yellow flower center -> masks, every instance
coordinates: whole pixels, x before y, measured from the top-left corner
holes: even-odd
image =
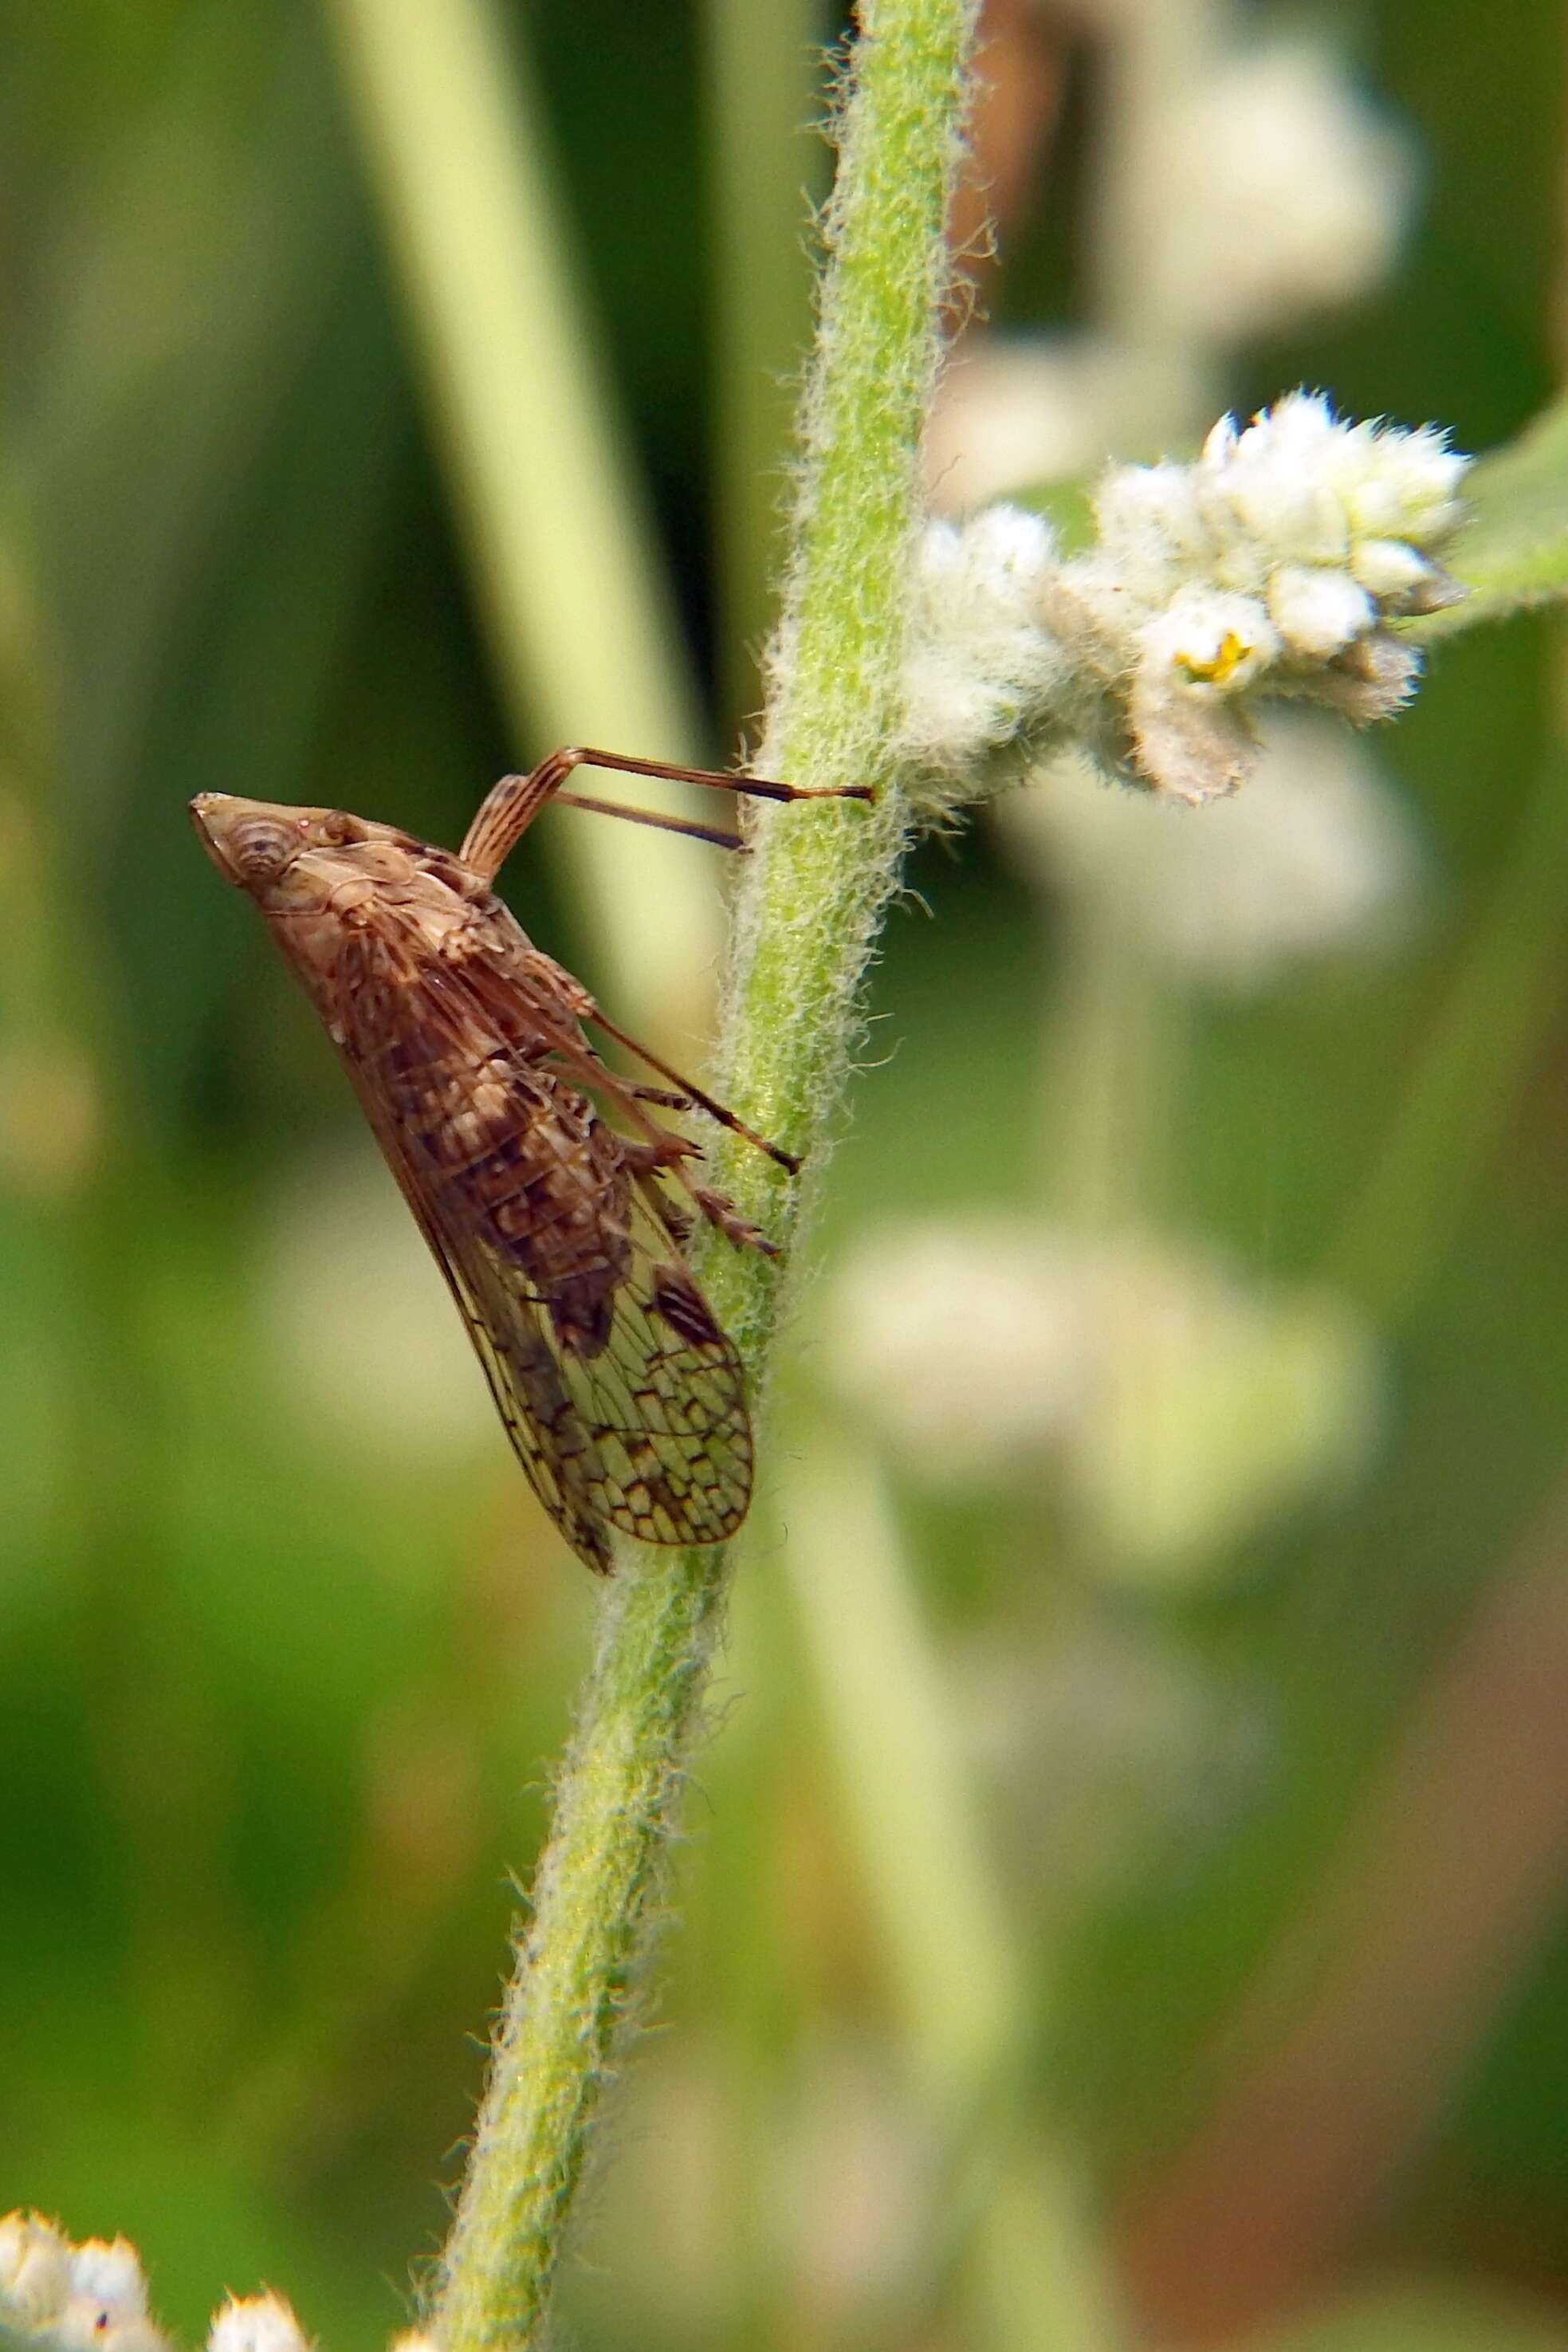
[[[1216,651],[1207,657],[1193,652],[1180,652],[1176,656],[1176,664],[1193,682],[1207,682],[1221,686],[1227,683],[1253,648],[1233,630],[1227,632]]]

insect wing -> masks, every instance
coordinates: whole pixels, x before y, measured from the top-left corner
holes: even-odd
[[[345,1058],[363,1109],[452,1290],[514,1447],[538,1496],[578,1556],[601,1573],[612,1566],[607,1532],[612,1525],[646,1542],[708,1544],[725,1540],[744,1520],[751,1492],[752,1446],[740,1360],[671,1242],[639,1201],[633,1208],[626,1269],[612,1291],[606,1334],[590,1354],[562,1346],[546,1296],[517,1261],[479,1230],[422,1126],[403,1117],[377,1075],[392,1056],[417,1051],[475,1061],[475,1037],[494,1040],[497,972],[484,973],[483,1003],[460,968],[422,979],[362,939],[342,991],[340,1027]],[[480,1058],[490,1085],[507,1075],[493,1047]]]

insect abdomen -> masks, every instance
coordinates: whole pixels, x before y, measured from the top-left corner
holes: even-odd
[[[613,1137],[584,1097],[547,1073],[498,1072],[484,1064],[461,1075],[432,1068],[408,1086],[402,1108],[419,1124],[424,1153],[464,1219],[498,1255],[523,1272],[534,1295],[549,1313],[562,1346],[582,1357],[596,1355],[608,1340],[616,1291],[630,1268],[631,1185]]]

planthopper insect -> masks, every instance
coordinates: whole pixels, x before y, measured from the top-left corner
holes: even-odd
[[[372,1129],[455,1297],[512,1444],[535,1490],[572,1549],[595,1571],[609,1570],[612,1527],[653,1544],[714,1544],[730,1536],[747,1515],[753,1449],[741,1362],[685,1263],[683,1246],[700,1214],[737,1245],[772,1254],[775,1245],[722,1194],[693,1178],[700,1149],[651,1111],[705,1112],[794,1173],[799,1163],[608,1020],[579,982],[533,944],[491,887],[501,862],[551,799],[739,846],[736,835],[565,792],[564,782],[581,764],[701,783],[778,801],[872,796],[866,788],[821,793],[576,748],[557,751],[527,775],[504,777],[485,799],[456,856],[352,814],[202,793],[190,805],[198,835],[222,874],[253,898],[339,1050]],[[583,1032],[593,1024],[671,1084],[636,1084],[606,1066]]]

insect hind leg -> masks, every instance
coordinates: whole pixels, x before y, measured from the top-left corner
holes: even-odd
[[[737,1248],[748,1246],[766,1257],[776,1258],[780,1255],[779,1244],[768,1236],[725,1195],[713,1188],[695,1184],[678,1164],[656,1171],[638,1172],[637,1180],[657,1219],[678,1245],[684,1248],[690,1237],[692,1223],[690,1213],[675,1206],[660,1189],[660,1180],[673,1176],[705,1219]]]
[[[775,1258],[780,1255],[779,1244],[762,1232],[760,1228],[744,1215],[727,1197],[715,1189],[693,1184],[688,1188],[692,1198],[705,1217],[737,1247],[750,1247],[767,1257]]]

